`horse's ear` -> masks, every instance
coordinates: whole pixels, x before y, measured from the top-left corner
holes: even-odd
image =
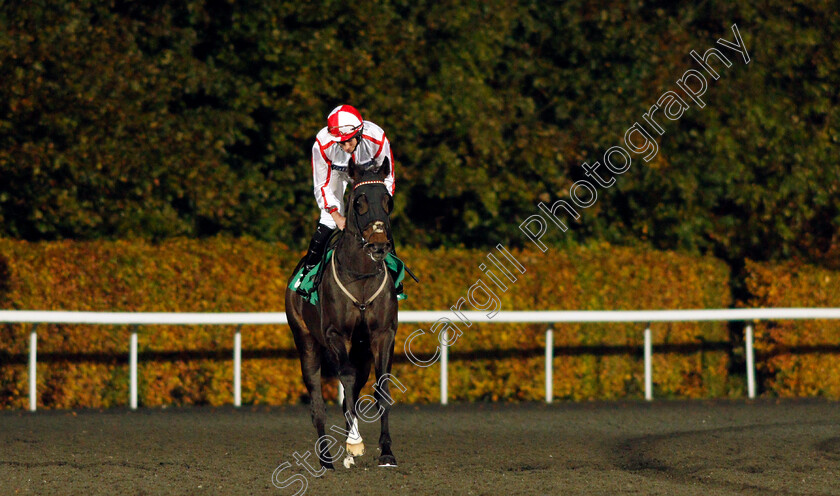
[[[349,165],[348,173],[352,182],[354,183],[357,182],[357,179],[360,178],[363,173],[357,166],[354,161],[351,161]]]
[[[382,164],[377,172],[378,175],[383,179],[390,175],[391,167],[390,161],[389,157],[385,157]]]

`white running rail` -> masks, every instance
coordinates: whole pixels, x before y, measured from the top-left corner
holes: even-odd
[[[551,325],[562,323],[606,323],[633,322],[648,323],[644,332],[645,382],[645,399],[652,400],[651,332],[649,323],[656,322],[787,320],[840,319],[840,308],[752,308],[742,309],[575,311],[499,311],[490,319],[485,312],[469,311],[460,312],[466,319],[481,323],[539,323],[550,324],[546,336],[546,402],[553,402],[552,385],[553,338]],[[241,340],[240,329],[242,325],[287,325],[286,313],[190,313],[122,312],[40,311],[0,310],[0,323],[34,323],[30,336],[29,379],[29,408],[35,412],[37,405],[37,336],[37,324],[65,324],[142,325],[237,325],[234,337],[234,406],[241,406]],[[754,368],[753,333],[752,326],[748,324],[745,329],[746,362],[749,398],[754,398],[756,392]],[[130,338],[130,407],[137,408],[137,329],[133,328]],[[399,323],[431,323],[443,317],[452,317],[449,311],[400,311]],[[448,384],[447,360],[441,360],[441,403],[446,405]],[[442,349],[442,355],[448,358],[448,346]]]

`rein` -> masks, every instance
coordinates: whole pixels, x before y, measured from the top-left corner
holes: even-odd
[[[364,303],[360,303],[347,289],[341,282],[337,274],[336,267],[336,258],[338,257],[334,254],[331,261],[332,273],[335,281],[344,294],[351,299],[354,305],[363,313],[369,305],[375,300],[384,289],[388,279],[387,275],[387,271],[383,271],[383,281],[375,293]],[[385,267],[385,263],[383,260],[382,264],[383,270]]]

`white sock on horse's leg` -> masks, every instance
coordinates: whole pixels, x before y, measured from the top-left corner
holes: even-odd
[[[351,428],[347,438],[347,444],[358,444],[364,442],[359,432],[358,427],[358,419],[354,417]]]
[[[364,454],[365,450],[363,440],[358,429],[358,422],[357,418],[354,418],[350,431],[346,441],[346,448],[350,456],[360,456]]]

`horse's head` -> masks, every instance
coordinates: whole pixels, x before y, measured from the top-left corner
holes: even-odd
[[[386,158],[382,165],[375,169],[365,169],[355,165],[350,168],[350,175],[354,185],[348,212],[347,227],[354,235],[361,238],[364,251],[376,262],[381,262],[391,250],[390,221],[389,216],[393,207],[393,201],[384,184],[384,180],[390,172],[390,161]]]

